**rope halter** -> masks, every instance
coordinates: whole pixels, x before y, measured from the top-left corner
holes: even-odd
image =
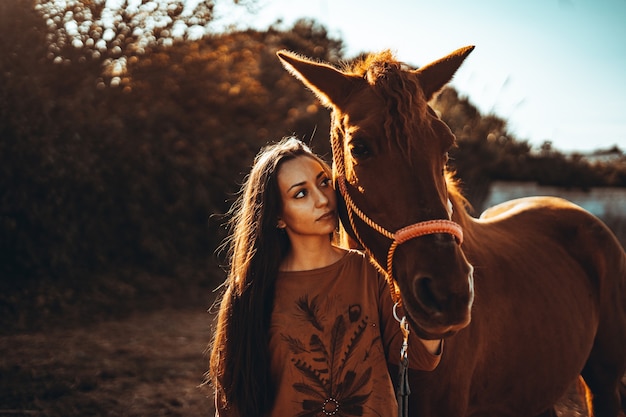
[[[372,257],[371,252],[364,243],[359,234],[356,228],[354,220],[354,214],[371,228],[392,241],[387,254],[386,274],[394,302],[399,303],[400,299],[399,291],[395,287],[393,276],[393,256],[397,247],[401,244],[411,239],[426,235],[442,233],[447,233],[453,235],[459,245],[463,243],[463,231],[460,225],[452,221],[444,219],[429,220],[413,224],[400,229],[394,233],[389,231],[372,220],[358,208],[349,194],[347,189],[346,180],[344,175],[339,175],[337,179],[341,195],[345,202],[349,220],[352,229],[357,239],[366,252]]]

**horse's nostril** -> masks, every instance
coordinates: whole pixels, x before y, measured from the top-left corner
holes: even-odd
[[[432,279],[428,277],[420,277],[415,280],[414,286],[416,297],[424,309],[428,311],[433,313],[442,311],[442,307],[437,298],[434,292],[432,287],[433,283]]]

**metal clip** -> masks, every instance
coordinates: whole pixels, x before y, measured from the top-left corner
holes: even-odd
[[[408,358],[408,340],[409,334],[410,332],[408,327],[408,323],[406,319],[406,315],[401,319],[400,324],[400,328],[403,335],[403,341],[401,351],[401,358],[400,356],[401,361],[409,359]]]
[[[396,320],[400,323],[402,322],[402,319],[400,319],[397,313],[397,308],[400,304],[399,300],[398,302],[394,303],[393,308],[393,315]]]

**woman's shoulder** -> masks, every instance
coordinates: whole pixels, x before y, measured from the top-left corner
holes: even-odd
[[[375,273],[377,272],[376,268],[370,262],[367,255],[363,251],[355,249],[345,249],[346,253],[344,258],[346,262],[363,269],[370,270]]]
[[[343,253],[342,257],[341,257],[344,262],[347,261],[358,261],[367,260],[367,256],[366,255],[363,251],[355,249],[347,248],[337,247],[335,248]]]
[[[358,249],[357,249],[338,248],[341,250],[345,253],[343,257],[350,259],[367,259],[367,257],[364,252]]]

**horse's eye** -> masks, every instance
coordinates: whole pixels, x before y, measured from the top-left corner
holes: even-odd
[[[441,171],[442,176],[446,174],[445,173],[449,159],[449,156],[447,152],[446,152],[443,157],[443,167]]]
[[[367,158],[372,155],[370,149],[366,143],[362,140],[355,139],[350,142],[350,152],[353,157],[357,160],[362,160]]]

